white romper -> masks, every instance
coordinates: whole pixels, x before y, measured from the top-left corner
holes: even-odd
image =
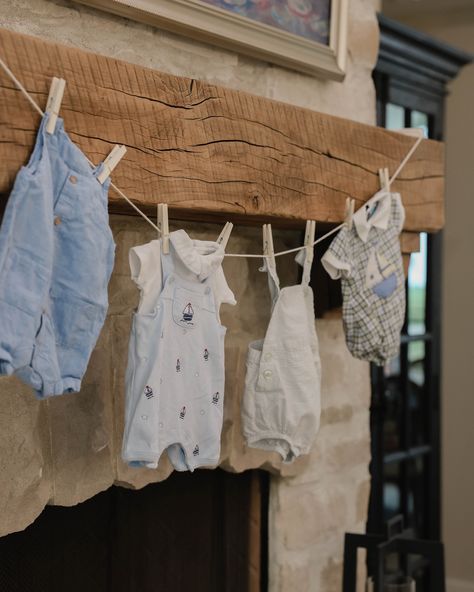
[[[130,263],[133,279],[139,287],[141,295],[139,307],[134,316],[130,339],[126,384],[125,428],[122,455],[124,460],[132,465],[156,468],[162,453],[166,450],[175,470],[182,471],[218,464],[223,414],[224,380],[224,340],[226,328],[220,324],[219,309],[222,302],[235,304],[235,299],[226,282],[221,265],[224,255],[224,249],[215,242],[192,240],[183,229],[170,233],[170,253],[161,254],[161,240],[156,240],[130,250]]]
[[[243,433],[249,447],[279,452],[285,462],[291,462],[300,455],[308,453],[319,429],[320,415],[320,387],[321,373],[318,341],[315,329],[313,293],[309,285],[311,261],[304,260],[302,283],[280,289],[278,276],[273,265],[266,262],[260,271],[267,271],[270,291],[272,298],[272,314],[264,340],[253,341],[249,346],[242,412]],[[305,252],[301,251],[296,258],[299,263],[305,257]]]

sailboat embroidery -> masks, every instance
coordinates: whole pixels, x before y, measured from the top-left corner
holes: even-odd
[[[186,414],[186,407],[184,406],[181,410],[179,415],[180,419],[184,419],[184,418]]]
[[[393,263],[389,263],[384,256],[375,251],[371,253],[367,266],[366,279],[366,285],[378,296],[385,299],[392,295],[397,286],[397,282],[396,267]]]
[[[215,392],[212,398],[212,400],[213,404],[217,405],[219,401],[220,396],[219,392]]]
[[[199,455],[199,446],[197,443],[193,451],[193,455],[195,456]]]
[[[149,399],[153,397],[153,390],[151,386],[146,385],[144,389],[144,393],[147,399]]]
[[[194,315],[194,311],[192,307],[191,303],[188,303],[184,309],[183,311],[183,315],[182,320],[186,322],[186,323],[190,323],[192,320]]]

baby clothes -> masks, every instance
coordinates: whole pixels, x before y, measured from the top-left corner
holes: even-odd
[[[251,343],[248,350],[246,379],[242,410],[243,433],[249,447],[278,452],[287,463],[301,455],[308,453],[319,428],[320,414],[320,385],[321,375],[318,340],[315,329],[313,293],[309,285],[311,261],[305,259],[302,283],[281,289],[273,262],[265,263],[261,271],[267,271],[270,291],[272,298],[272,314],[265,338]],[[298,263],[305,254],[302,250],[297,257]]]
[[[183,229],[170,234],[170,254],[161,254],[161,240],[156,240],[130,250],[130,264],[133,278],[141,292],[140,304],[134,316],[129,346],[129,355],[126,382],[126,397],[125,428],[122,457],[130,464],[155,468],[163,452],[167,450],[170,461],[177,471],[192,470],[200,466],[217,465],[220,454],[220,440],[223,416],[224,380],[224,340],[226,328],[220,324],[219,311],[221,303],[235,304],[235,299],[226,282],[221,265],[224,255],[224,249],[215,242],[192,240]]]
[[[108,221],[108,180],[102,186],[96,178],[102,166],[92,169],[83,154],[65,133],[62,120],[58,118],[53,135],[45,130],[49,115],[42,118],[34,149],[28,164],[19,171],[9,198],[0,229],[0,374],[15,374],[35,389],[38,398],[80,390],[81,380],[105,319],[108,305],[107,286],[113,266],[115,246]]]
[[[381,365],[398,354],[400,341],[400,332],[404,323],[405,311],[405,282],[399,238],[404,222],[404,209],[399,194],[380,191],[374,197],[368,207],[361,208],[354,214],[352,230],[345,227],[339,232],[322,259],[324,267],[333,279],[341,278],[343,298],[343,321],[348,348],[355,357],[374,362]]]

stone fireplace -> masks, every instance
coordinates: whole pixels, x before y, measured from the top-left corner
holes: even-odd
[[[343,532],[365,531],[369,486],[369,416],[370,386],[368,365],[352,358],[345,347],[341,318],[324,318],[316,320],[323,372],[321,428],[311,454],[285,466],[276,455],[246,448],[241,434],[240,410],[248,342],[263,335],[269,317],[270,305],[265,275],[258,272],[259,260],[226,259],[224,270],[238,302],[237,307],[222,307],[222,322],[227,326],[225,415],[220,466],[237,489],[244,489],[247,472],[258,469],[269,475],[268,503],[259,518],[268,540],[268,562],[257,543],[248,544],[246,558],[258,556],[258,571],[264,569],[270,592],[335,592],[341,589]],[[75,506],[92,499],[93,513],[110,496],[140,496],[142,492],[155,491],[157,501],[166,489],[186,477],[172,475],[169,463],[164,459],[156,471],[128,468],[120,459],[123,419],[124,377],[131,317],[138,296],[128,268],[128,248],[156,238],[144,222],[134,216],[116,215],[110,218],[117,246],[115,267],[109,290],[110,307],[107,321],[94,353],[81,393],[43,402],[36,401],[27,388],[14,378],[0,378],[0,537],[23,530],[35,521],[46,505]],[[79,6],[67,0],[18,0],[13,8],[7,0],[0,0],[0,26],[42,36],[180,75],[190,75],[325,112],[373,124],[375,117],[374,91],[370,73],[377,53],[376,0],[354,0],[351,4],[349,44],[349,74],[343,83],[322,81],[201,44]],[[227,249],[233,252],[257,252],[261,250],[261,228],[236,226]],[[172,230],[181,226],[195,238],[217,238],[222,225],[173,221]],[[302,231],[274,229],[276,251],[301,245]],[[297,282],[299,271],[291,256],[278,259],[278,268],[283,286]],[[205,477],[188,474],[185,488]],[[146,546],[133,541],[129,544],[146,553]],[[243,491],[240,507],[247,508]],[[318,285],[313,285],[316,301],[318,297]],[[62,509],[47,508],[49,514]]]

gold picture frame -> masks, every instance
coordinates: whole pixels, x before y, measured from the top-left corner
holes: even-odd
[[[241,15],[200,0],[76,0],[80,3],[102,9],[128,18],[152,25],[208,43],[219,46],[306,73],[340,81],[345,77],[347,45],[347,25],[349,0],[330,0],[329,41],[327,45]]]

